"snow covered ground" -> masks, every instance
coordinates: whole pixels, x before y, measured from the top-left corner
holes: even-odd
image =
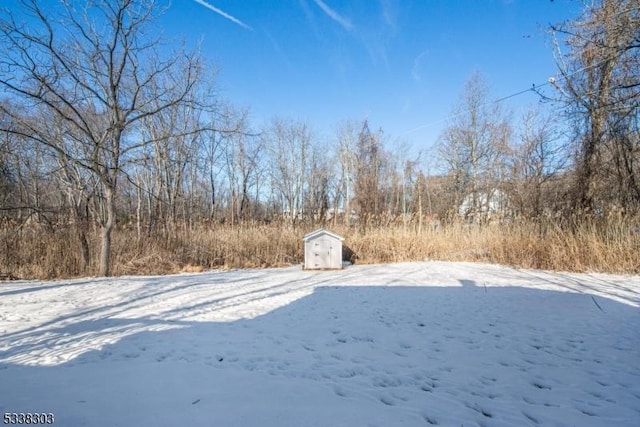
[[[640,276],[553,273],[468,263],[425,262],[382,265],[355,265],[342,271],[302,272],[300,267],[147,277],[129,277],[48,282],[22,281],[0,283],[0,413],[52,413],[58,426],[537,426],[640,426]]]

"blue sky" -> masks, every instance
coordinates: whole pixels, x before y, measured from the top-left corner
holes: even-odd
[[[372,129],[382,128],[393,143],[404,142],[414,149],[430,152],[462,92],[465,82],[474,70],[479,71],[491,86],[491,99],[499,99],[544,83],[556,73],[552,46],[548,31],[549,25],[578,17],[584,4],[582,0],[173,0],[157,22],[163,38],[199,46],[212,71],[217,70],[217,89],[222,96],[238,107],[250,109],[252,121],[257,129],[276,116],[303,120],[313,127],[320,139],[331,142],[341,121],[368,119]],[[518,118],[525,106],[538,104],[538,97],[531,91],[504,102]]]
[[[201,40],[202,54],[210,64],[219,68],[218,88],[223,96],[238,106],[250,108],[253,120],[258,126],[276,115],[304,120],[313,126],[321,138],[331,139],[340,120],[368,118],[372,129],[383,128],[392,141],[404,141],[417,150],[428,150],[433,145],[472,71],[477,69],[490,83],[493,98],[500,98],[545,82],[555,71],[551,42],[545,31],[550,24],[577,17],[583,4],[576,0],[359,0],[349,1],[327,0],[175,0],[160,22],[164,36],[170,38],[185,38],[189,44]],[[523,106],[537,103],[537,97],[530,92],[508,100],[516,116]]]
[[[176,0],[161,21],[165,36],[183,36],[191,41],[201,38],[203,54],[209,62],[219,67],[218,87],[223,95],[238,106],[250,107],[254,121],[258,125],[275,116],[285,116],[308,121],[323,138],[331,138],[341,120],[368,118],[372,129],[382,127],[392,140],[403,140],[419,151],[432,146],[473,70],[477,70],[486,78],[496,99],[545,82],[555,71],[551,42],[545,31],[549,25],[577,16],[583,3],[575,0],[359,0],[349,1],[327,0]],[[526,93],[508,101],[517,115],[519,107],[538,102],[534,94]]]

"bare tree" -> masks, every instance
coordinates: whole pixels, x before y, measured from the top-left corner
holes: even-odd
[[[602,173],[611,178],[613,182],[604,182],[617,191],[612,192],[617,203],[632,212],[637,212],[640,207],[640,114],[613,114],[609,119],[609,127],[612,137],[607,139],[607,161],[602,169]]]
[[[196,55],[180,52],[166,54],[159,50],[159,41],[148,38],[148,28],[161,7],[151,0],[98,0],[88,3],[71,1],[61,2],[45,12],[38,0],[22,0],[13,11],[4,11],[0,29],[0,44],[4,53],[0,58],[0,85],[5,95],[24,107],[45,114],[39,121],[27,121],[12,108],[4,111],[20,126],[2,130],[29,138],[50,148],[63,160],[73,163],[93,175],[101,186],[98,195],[103,207],[96,219],[101,229],[100,275],[106,276],[110,274],[111,235],[117,220],[116,195],[122,168],[122,159],[148,142],[139,140],[136,129],[144,118],[155,115],[185,100],[200,76],[200,67]],[[51,138],[49,127],[39,124],[56,117],[63,126],[61,138]],[[165,91],[156,91],[156,87],[167,87]]]
[[[56,157],[57,167],[54,175],[60,185],[60,189],[64,191],[71,214],[71,220],[79,246],[81,258],[81,262],[80,267],[82,272],[86,272],[90,264],[91,257],[90,252],[90,248],[87,236],[92,207],[91,203],[94,196],[97,183],[94,176],[90,174],[84,169],[79,167],[77,163],[65,161],[59,157]]]
[[[418,215],[419,205],[420,191],[414,192],[417,186],[420,155],[413,157],[410,153],[410,146],[405,142],[399,142],[393,146],[387,156],[387,172],[383,179],[386,183],[386,206],[388,219],[402,218],[403,225],[406,227],[410,221],[414,213]]]
[[[253,202],[257,202],[257,188],[259,184],[258,177],[261,167],[261,156],[264,150],[264,141],[249,129],[249,119],[247,111],[234,111],[229,113],[229,119],[232,120],[237,131],[226,135],[223,156],[225,162],[224,166],[229,188],[229,212],[232,225],[237,221],[242,221],[250,217]]]
[[[17,159],[19,158],[18,149],[18,143],[13,135],[5,133],[0,136],[0,221],[9,217],[9,211],[17,208],[18,201],[17,196],[18,185],[17,178]],[[0,121],[7,119],[5,115],[1,115]],[[8,126],[7,122],[4,126]]]
[[[461,208],[465,216],[478,220],[487,212],[489,201],[506,177],[506,169],[505,156],[511,134],[511,129],[507,116],[502,110],[499,104],[490,101],[488,85],[478,72],[474,72],[467,82],[463,93],[449,125],[440,136],[440,156],[446,163],[451,180],[451,190],[455,195],[453,208],[456,213]]]
[[[303,122],[290,119],[276,118],[272,122],[268,130],[264,135],[265,139],[265,146],[268,147],[271,164],[270,171],[272,189],[279,200],[279,204],[281,211],[290,222],[294,223],[304,215],[304,196],[306,188],[313,135],[308,125]]]
[[[311,147],[311,151],[309,163],[309,170],[306,187],[307,191],[305,204],[309,215],[314,221],[318,221],[324,224],[328,216],[328,212],[330,204],[330,188],[333,184],[329,159],[328,150],[323,146],[318,144]]]
[[[529,109],[524,113],[518,141],[513,148],[513,173],[512,177],[514,189],[512,196],[517,205],[519,213],[526,217],[537,219],[542,215],[545,207],[550,211],[556,210],[556,206],[549,206],[549,200],[545,200],[544,191],[546,184],[551,182],[567,164],[568,154],[565,145],[561,143],[561,133],[553,116],[549,114],[544,114],[538,109]]]
[[[554,36],[560,79],[552,80],[570,118],[574,120],[576,132],[576,152],[575,207],[580,210],[591,211],[602,208],[602,201],[598,202],[598,196],[609,192],[602,191],[610,185],[602,171],[607,171],[606,164],[613,165],[623,203],[631,203],[637,207],[640,200],[640,178],[638,138],[633,136],[634,126],[636,131],[640,99],[640,0],[596,0],[587,2],[583,15],[578,19],[552,28]],[[566,53],[561,47],[565,45],[569,47]]]
[[[143,157],[145,166],[152,172],[154,198],[157,203],[157,213],[162,221],[166,231],[176,230],[179,221],[185,227],[189,222],[188,214],[190,197],[187,193],[192,185],[192,166],[198,162],[203,144],[205,129],[210,130],[210,125],[205,121],[206,112],[202,108],[208,108],[208,101],[198,99],[201,93],[193,91],[185,101],[160,110],[157,114],[146,116],[141,122],[140,133],[149,144]],[[165,86],[155,88],[157,95],[153,97],[160,100],[158,91],[166,91]],[[140,159],[140,155],[134,155],[133,161]]]
[[[366,120],[364,120],[358,137],[355,160],[354,187],[354,198],[362,224],[366,228],[372,221],[379,221],[384,208],[383,175],[385,171],[386,161],[388,157],[384,149],[382,138],[382,132],[372,133]]]
[[[337,221],[339,212],[342,211],[344,215],[344,222],[348,227],[350,224],[352,205],[352,200],[354,196],[354,192],[353,185],[355,180],[356,162],[356,149],[358,138],[360,124],[354,121],[345,121],[338,126],[335,151],[334,155],[335,159],[336,169],[335,173],[337,177],[333,202],[334,221]]]
[[[13,206],[3,205],[3,212],[10,215],[21,224],[27,221],[34,220],[38,223],[54,223],[57,211],[63,208],[55,200],[58,193],[57,188],[52,186],[49,178],[54,177],[57,163],[57,158],[46,146],[37,144],[32,140],[23,136],[18,132],[3,132],[3,139],[7,148],[5,153],[12,190]],[[12,109],[14,117],[19,116],[24,122],[35,123],[39,120],[25,111],[16,107],[13,103],[7,103],[2,106],[5,110]],[[16,131],[20,129],[19,125],[10,116],[7,122],[2,123],[3,128]],[[61,133],[56,129],[57,134]]]

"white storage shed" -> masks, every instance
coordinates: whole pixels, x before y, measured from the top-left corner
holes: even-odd
[[[303,236],[304,248],[304,269],[342,269],[342,242],[344,239],[340,236],[324,229],[320,229]]]

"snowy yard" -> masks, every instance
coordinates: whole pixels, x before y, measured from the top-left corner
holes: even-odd
[[[342,271],[304,272],[299,267],[150,277],[130,277],[43,282],[0,282],[0,411],[4,413],[52,413],[58,426],[537,426],[640,426],[640,276],[550,273],[479,264],[426,262],[383,265],[355,265]]]

